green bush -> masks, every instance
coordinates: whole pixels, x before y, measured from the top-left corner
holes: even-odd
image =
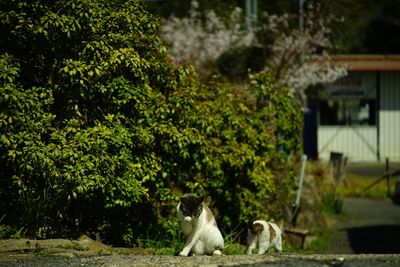
[[[76,237],[81,233],[92,234],[101,233],[104,241],[118,245],[138,245],[139,240],[151,238],[174,240],[180,237],[175,208],[180,195],[184,192],[191,191],[211,196],[213,209],[226,233],[250,218],[275,216],[282,217],[293,183],[293,172],[287,154],[299,148],[301,118],[299,105],[286,88],[276,88],[269,74],[263,73],[251,77],[249,88],[240,91],[237,86],[215,82],[205,85],[200,84],[191,69],[173,65],[158,34],[158,21],[133,1],[77,0],[48,2],[43,0],[0,2],[0,147],[0,206],[5,215],[2,223],[24,229],[26,235],[43,238],[54,237]]]
[[[203,145],[189,154],[194,164],[183,164],[193,167],[185,181],[189,181],[192,176],[192,183],[186,183],[191,191],[197,191],[210,194],[218,211],[223,211],[221,217],[224,226],[231,230],[240,222],[244,223],[253,218],[268,218],[273,215],[277,219],[284,217],[285,208],[289,201],[288,195],[293,187],[294,175],[291,163],[286,160],[289,152],[298,150],[300,125],[299,105],[294,103],[294,99],[288,92],[287,88],[275,88],[273,78],[267,73],[260,73],[250,77],[250,86],[239,91],[238,87],[214,83],[210,84],[202,90],[199,96],[203,101],[197,102],[198,110],[191,119],[204,138]],[[285,140],[282,136],[291,140]]]
[[[2,2],[0,11],[1,51],[1,111],[0,125],[1,133],[1,203],[7,215],[5,220],[24,225],[28,235],[45,237],[57,235],[74,236],[86,231],[113,233],[109,240],[118,239],[132,229],[135,237],[140,235],[158,219],[153,207],[161,200],[160,192],[169,188],[159,180],[163,162],[159,151],[165,141],[175,137],[180,138],[178,127],[180,114],[189,106],[191,86],[186,77],[189,72],[171,65],[166,50],[157,34],[157,20],[147,13],[134,1],[77,1],[26,1]]]

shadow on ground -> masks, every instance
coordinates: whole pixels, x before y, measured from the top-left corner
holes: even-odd
[[[395,192],[397,193],[392,196],[391,195],[391,199],[394,204],[398,206],[400,206],[400,192]]]
[[[347,233],[350,245],[353,253],[360,254],[366,254],[370,253],[377,254],[395,254],[400,253],[400,225],[378,225],[376,226],[368,226],[355,228],[351,228],[347,229]]]

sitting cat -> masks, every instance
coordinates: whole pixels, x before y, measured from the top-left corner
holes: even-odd
[[[224,248],[224,240],[221,233],[218,228],[214,217],[211,211],[205,203],[203,203],[205,196],[201,197],[194,194],[190,193],[183,196],[177,206],[178,215],[183,232],[187,239],[183,249],[179,254],[181,256],[187,256],[190,252],[194,255],[221,255]]]
[[[275,223],[271,222],[267,222],[263,220],[257,220],[249,224],[248,234],[247,239],[248,248],[247,250],[247,254],[252,254],[252,250],[258,247],[258,254],[265,254],[270,247],[274,247],[277,252],[282,253],[282,230]]]

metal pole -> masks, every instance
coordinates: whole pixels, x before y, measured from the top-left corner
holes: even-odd
[[[300,204],[300,200],[301,194],[304,178],[305,170],[307,159],[307,155],[303,155],[302,158],[301,165],[301,169],[299,183],[299,187],[297,193],[296,199],[295,206],[299,206]]]
[[[304,19],[303,12],[304,14],[303,8],[304,4],[304,0],[299,0],[299,28],[302,33],[304,30]]]
[[[254,27],[257,21],[257,19],[258,5],[257,0],[253,0],[252,3],[252,27]]]
[[[245,16],[246,30],[249,31],[253,28],[257,20],[257,0],[245,0]]]
[[[295,204],[294,209],[291,216],[291,222],[294,227],[295,224],[295,218],[296,218],[300,208],[300,202],[302,189],[303,185],[305,169],[307,160],[307,155],[304,154],[302,157],[301,162],[301,168],[299,182]]]
[[[376,74],[376,108],[375,106],[376,119],[377,139],[376,146],[377,144],[377,157],[378,161],[381,161],[380,144],[380,121],[379,117],[380,109],[380,103],[381,95],[380,90],[381,92],[380,84],[381,76],[380,71],[377,71]]]
[[[389,158],[386,158],[386,173],[385,171],[387,182],[387,196],[390,196],[391,189],[390,188],[390,177],[391,179],[389,172]]]
[[[251,0],[245,0],[245,16],[246,30],[249,31],[250,31],[251,27],[251,17],[250,19],[251,13]]]

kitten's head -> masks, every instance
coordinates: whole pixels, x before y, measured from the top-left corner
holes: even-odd
[[[264,228],[262,224],[258,223],[256,223],[250,222],[248,226],[250,232],[255,235],[259,235],[263,232]]]
[[[206,197],[202,196],[197,196],[196,194],[190,193],[189,194],[185,194],[180,200],[180,208],[179,208],[185,218],[185,221],[191,222],[190,221],[195,218],[198,218],[202,212],[203,208],[202,203]]]

